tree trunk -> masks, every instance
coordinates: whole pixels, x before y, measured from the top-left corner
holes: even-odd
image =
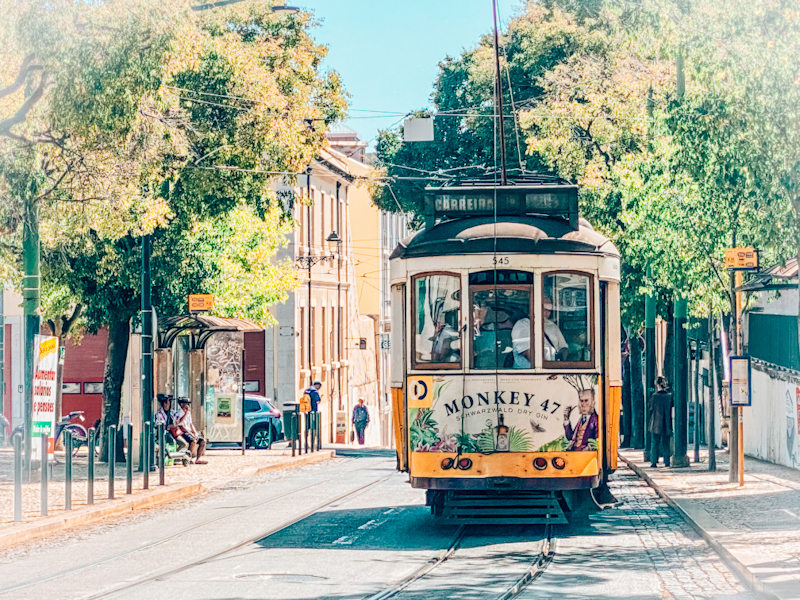
[[[632,426],[631,447],[638,449],[644,448],[645,421],[644,408],[644,394],[642,364],[643,340],[637,332],[631,339],[630,370],[631,389],[632,421]]]
[[[666,322],[667,324],[667,331],[665,343],[664,358],[664,362],[662,369],[663,376],[666,377],[671,387],[675,384],[675,337],[674,303],[669,302]]]
[[[632,447],[632,424],[631,379],[631,372],[630,351],[625,357],[622,365],[623,371],[622,406],[622,425],[623,447]],[[630,347],[630,337],[628,337]]]
[[[109,327],[103,386],[103,399],[101,425],[97,433],[100,437],[100,461],[107,462],[108,455],[107,438],[108,427],[112,425],[119,426],[120,419],[122,387],[129,343],[129,326],[127,321],[112,322]],[[121,436],[117,436],[116,458],[118,462],[124,461],[124,451]]]

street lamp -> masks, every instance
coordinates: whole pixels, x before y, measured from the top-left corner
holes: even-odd
[[[335,255],[331,255],[311,256],[310,239],[309,241],[308,253],[304,256],[297,257],[295,260],[296,266],[307,269],[307,312],[308,316],[307,325],[307,364],[310,372],[312,363],[312,314],[311,310],[312,296],[312,281],[311,283],[312,268],[316,263],[327,261],[331,261],[335,259]],[[326,239],[326,242],[340,244],[342,241],[336,232],[332,232]]]

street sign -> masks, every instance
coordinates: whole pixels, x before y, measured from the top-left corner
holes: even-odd
[[[730,356],[730,363],[731,371],[730,405],[736,407],[751,406],[751,385],[750,381],[751,369],[750,356]]]
[[[191,294],[188,299],[190,313],[199,312],[208,312],[213,310],[215,298],[214,295],[208,294]]]
[[[759,263],[758,251],[751,247],[727,248],[725,254],[726,270],[753,270],[758,269]]]
[[[57,374],[58,364],[58,338],[49,336],[35,335],[35,346],[33,386],[32,427],[32,438],[38,439],[44,436],[50,437],[48,457],[54,452],[55,412]],[[41,460],[41,443],[31,443],[32,456],[33,460]]]

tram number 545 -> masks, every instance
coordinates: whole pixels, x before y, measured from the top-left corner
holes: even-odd
[[[510,258],[506,256],[495,256],[493,259],[493,264],[496,265],[502,265],[506,266],[510,264]]]

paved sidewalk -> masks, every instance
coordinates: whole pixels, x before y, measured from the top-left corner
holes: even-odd
[[[72,511],[65,511],[65,470],[63,453],[56,453],[60,463],[52,466],[52,477],[48,486],[48,517],[40,516],[40,482],[23,483],[22,496],[22,523],[13,522],[13,451],[0,450],[0,547],[6,546],[54,533],[68,527],[95,522],[109,517],[199,493],[238,477],[259,475],[269,470],[288,468],[329,459],[335,454],[330,449],[294,457],[281,441],[273,450],[248,450],[243,457],[240,450],[209,450],[207,454],[208,464],[170,467],[165,470],[165,486],[159,486],[159,471],[149,473],[149,490],[143,490],[143,474],[134,470],[132,494],[126,495],[126,463],[117,463],[115,477],[115,500],[108,500],[108,464],[95,463],[94,505],[87,505],[87,455],[85,451],[75,459],[73,468]]]
[[[643,461],[642,451],[622,450],[619,456],[673,506],[728,563],[731,568],[744,579],[764,598],[787,600],[800,600],[800,471],[749,458],[745,462],[745,486],[741,489],[737,483],[728,483],[728,452],[717,452],[717,472],[707,471],[707,451],[701,452],[701,463],[683,469],[651,468],[648,461]]]

